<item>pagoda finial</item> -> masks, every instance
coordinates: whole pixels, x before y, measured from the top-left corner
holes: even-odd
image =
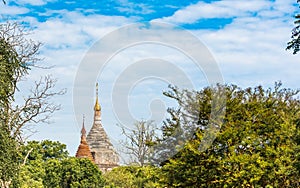
[[[98,100],[98,83],[96,83],[96,102],[94,108],[95,111],[100,111],[101,109],[101,107]]]
[[[96,84],[96,96],[98,99],[98,81]]]
[[[84,136],[86,136],[86,132],[84,124],[85,118],[84,113],[83,116],[83,122],[81,132],[82,136],[86,137]]]

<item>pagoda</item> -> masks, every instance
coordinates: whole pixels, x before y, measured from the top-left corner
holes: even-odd
[[[118,166],[119,161],[119,157],[113,146],[102,125],[101,118],[101,107],[99,103],[98,96],[98,82],[96,85],[96,99],[94,107],[94,119],[92,127],[88,134],[86,139],[91,151],[95,164],[100,168],[102,172],[110,171],[114,167]]]
[[[89,146],[86,139],[86,132],[84,124],[84,116],[83,119],[83,123],[81,131],[81,139],[80,144],[76,153],[76,157],[79,158],[87,158],[91,160],[93,162],[94,162],[94,158],[93,157]]]

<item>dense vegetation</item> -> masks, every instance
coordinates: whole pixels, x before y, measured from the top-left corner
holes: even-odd
[[[20,187],[299,187],[300,165],[299,145],[300,141],[300,102],[297,97],[298,91],[282,88],[281,83],[276,83],[274,88],[265,89],[260,86],[253,88],[242,89],[234,85],[203,88],[201,91],[180,90],[175,87],[170,87],[170,91],[164,94],[178,102],[178,108],[168,109],[171,117],[166,120],[162,129],[162,137],[156,139],[155,144],[160,147],[154,147],[153,164],[141,166],[130,165],[117,167],[110,172],[103,174],[89,159],[80,159],[69,157],[64,144],[47,140],[40,142],[32,141],[20,147],[19,153],[3,153],[0,157],[17,154],[13,157],[19,160],[18,165],[18,178],[11,179],[11,186]],[[199,150],[205,134],[210,130],[211,115],[213,107],[213,98],[215,93],[225,95],[226,103],[220,103],[215,109],[225,109],[226,113],[220,113],[222,121],[220,125],[214,125],[219,128],[214,139],[205,151]],[[14,142],[1,142],[7,150],[15,148]],[[14,172],[2,168],[0,173]],[[185,135],[191,135],[188,140],[184,140]],[[161,154],[165,160],[157,160]],[[165,158],[169,151],[173,154]],[[186,128],[193,125],[192,129]],[[178,132],[183,136],[178,137]],[[163,148],[166,144],[168,148]]]
[[[177,152],[173,156],[155,166],[139,167],[120,167],[107,174],[109,182],[116,187],[123,187],[119,184],[129,185],[127,187],[146,187],[151,184],[157,187],[299,187],[300,169],[300,159],[299,150],[300,136],[299,132],[300,120],[300,102],[297,98],[298,91],[282,88],[280,83],[276,83],[274,88],[264,89],[260,86],[253,88],[242,89],[236,86],[219,86],[215,88],[205,88],[200,91],[179,90],[173,87],[165,94],[178,102],[179,109],[169,109],[171,119],[166,120],[163,130],[163,137],[157,141],[169,143],[160,145],[172,145]],[[220,129],[211,145],[204,151],[199,150],[202,139],[209,126],[213,93],[220,89],[226,92],[226,109]],[[196,130],[190,140],[181,145],[170,138],[178,138],[178,129],[182,136],[191,134],[190,130]],[[196,129],[183,129],[192,123]],[[161,152],[162,156],[172,150],[168,147],[166,152]],[[138,186],[142,181],[144,186]]]
[[[94,188],[103,187],[104,183],[104,179],[101,172],[97,166],[92,163],[89,159],[69,157],[65,145],[58,142],[49,141],[49,140],[39,142],[35,141],[29,141],[26,145],[22,147],[22,158],[27,159],[21,167],[20,172],[19,179],[17,187],[26,188],[32,188],[47,187],[51,188],[62,187],[73,187]]]
[[[171,97],[177,100],[185,113],[180,113],[178,118],[188,115],[199,114],[200,121],[199,128],[195,133],[193,138],[174,156],[162,166],[162,174],[163,180],[168,185],[174,187],[271,187],[299,187],[299,141],[300,136],[299,132],[300,120],[300,101],[296,99],[297,91],[281,88],[281,84],[277,83],[273,89],[264,89],[260,86],[253,88],[242,89],[235,86],[223,86],[226,91],[226,111],[220,131],[217,135],[211,146],[204,152],[200,152],[198,149],[205,131],[205,127],[209,125],[211,99],[215,89],[210,88],[206,88],[199,92],[194,92],[194,98],[189,98],[185,96],[191,96],[190,91],[179,91],[174,87]],[[197,104],[196,113],[190,110],[189,105],[184,104]],[[171,129],[174,125],[179,126],[175,123],[169,123],[165,128]],[[178,98],[178,96],[183,96],[183,98]],[[199,102],[199,98],[204,99]]]

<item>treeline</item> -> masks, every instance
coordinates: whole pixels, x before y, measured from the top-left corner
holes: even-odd
[[[299,91],[283,88],[280,83],[276,83],[274,88],[265,89],[261,86],[243,89],[234,85],[210,87],[205,88],[199,91],[180,90],[173,86],[165,95],[172,98],[178,102],[178,108],[168,110],[170,118],[165,121],[162,130],[163,136],[157,140],[153,148],[153,155],[149,159],[149,165],[141,167],[134,166],[120,167],[105,175],[108,182],[117,187],[300,187],[299,179],[300,175],[300,102],[298,96]]]
[[[178,101],[178,108],[168,110],[170,118],[165,121],[162,130],[162,137],[157,137],[149,146],[149,155],[145,155],[144,164],[139,163],[115,168],[110,172],[103,174],[88,159],[79,159],[68,157],[65,146],[56,142],[46,141],[40,143],[33,141],[23,147],[23,159],[30,152],[24,166],[22,166],[18,181],[22,186],[27,185],[33,186],[34,184],[46,187],[130,187],[134,188],[151,187],[300,187],[299,181],[300,175],[300,156],[299,152],[300,134],[299,128],[300,124],[300,102],[297,96],[299,91],[282,88],[281,83],[276,83],[274,88],[263,89],[261,86],[243,89],[233,85],[227,86],[208,87],[198,91],[180,90],[175,87],[170,87],[170,91],[164,94]],[[212,117],[211,114],[218,115],[221,117]],[[207,144],[203,150],[203,142]]]

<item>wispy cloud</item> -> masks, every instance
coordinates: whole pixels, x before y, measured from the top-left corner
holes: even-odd
[[[149,14],[154,12],[154,10],[150,8],[152,7],[143,3],[131,2],[128,0],[119,0],[119,2],[120,6],[115,8],[121,12],[126,12],[128,14]]]
[[[186,7],[177,11],[171,16],[161,18],[156,20],[178,24],[184,24],[188,23],[190,24],[196,22],[201,19],[214,18],[228,18],[245,17],[250,16],[255,17],[258,15],[264,16],[268,15],[272,15],[278,17],[288,13],[292,14],[295,8],[291,0],[284,1],[282,0],[278,0],[274,2],[267,0],[238,1],[230,0],[224,0],[220,1],[214,1],[210,3],[206,3],[201,1],[195,4]]]
[[[0,3],[0,16],[9,17],[13,16],[18,15],[24,14],[29,12],[29,9],[24,7],[15,6],[11,6],[5,5],[2,3]]]
[[[49,2],[55,2],[58,0],[18,0],[14,1],[14,2],[21,5],[25,5],[26,3],[26,5],[39,6],[47,4]]]

